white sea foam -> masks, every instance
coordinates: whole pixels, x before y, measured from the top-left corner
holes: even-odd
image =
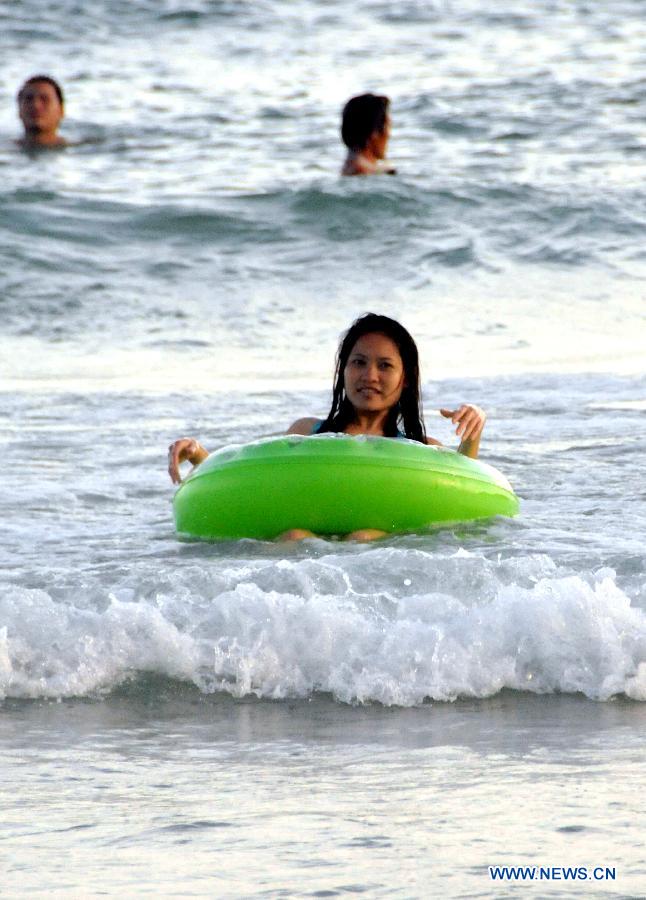
[[[266,698],[306,697],[314,692],[328,692],[343,702],[372,702],[410,707],[423,701],[490,696],[505,688],[533,692],[578,692],[602,701],[619,694],[646,701],[646,616],[618,586],[610,569],[580,574],[563,573],[545,555],[494,562],[464,551],[442,556],[412,549],[382,548],[348,554],[329,554],[316,559],[253,560],[209,574],[197,566],[161,577],[156,588],[128,583],[104,593],[97,587],[73,603],[59,603],[44,591],[5,589],[0,611],[5,626],[0,639],[0,686],[5,697],[83,696],[112,689],[139,673],[153,673],[194,683],[204,692],[225,691],[237,697],[252,694]]]

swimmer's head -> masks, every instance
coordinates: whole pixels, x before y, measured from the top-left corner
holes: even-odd
[[[406,437],[425,443],[425,432],[422,413],[418,349],[412,336],[398,321],[386,316],[372,313],[368,313],[356,319],[342,338],[337,352],[332,405],[329,415],[321,427],[320,431],[331,431],[342,430],[352,419],[354,411],[346,395],[344,381],[344,373],[353,349],[360,338],[370,334],[384,335],[396,345],[402,361],[404,373],[404,386],[398,403],[390,412],[384,433],[388,436],[396,437],[400,421]]]
[[[51,140],[55,138],[58,127],[64,115],[64,97],[62,89],[56,80],[46,75],[35,75],[25,81],[17,96],[19,116],[24,126],[26,134],[36,139],[40,137]]]
[[[346,104],[342,113],[341,135],[344,143],[351,151],[360,151],[366,148],[372,137],[376,135],[387,137],[389,125],[389,108],[390,102],[388,97],[368,93],[353,97]]]
[[[41,82],[50,85],[54,91],[61,107],[64,107],[64,97],[62,89],[59,83],[53,78],[47,75],[35,75],[26,80],[22,86],[17,96],[17,99],[19,103],[23,97],[27,88],[30,86]]]

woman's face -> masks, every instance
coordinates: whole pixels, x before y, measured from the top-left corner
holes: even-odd
[[[384,334],[370,333],[359,338],[353,347],[344,370],[344,385],[346,394],[353,407],[359,412],[376,412],[387,411],[398,403],[406,383],[402,358],[396,344]]]

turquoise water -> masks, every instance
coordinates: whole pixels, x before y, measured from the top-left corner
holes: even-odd
[[[644,191],[646,131],[643,7],[639,0],[594,4],[545,0],[485,10],[481,3],[151,2],[42,5],[31,0],[0,10],[0,415],[6,489],[0,493],[0,749],[3,767],[3,884],[6,895],[114,896],[511,896],[518,884],[491,882],[488,865],[615,866],[615,881],[524,885],[531,896],[642,896],[644,884],[642,787],[646,653],[645,500],[642,463],[646,441]],[[296,417],[326,412],[338,334],[367,309],[400,317],[419,341],[428,432],[451,446],[452,434],[437,408],[468,400],[489,412],[481,456],[507,474],[522,499],[521,517],[359,546],[315,540],[294,547],[246,541],[207,546],[176,542],[165,448],[177,435],[196,434],[211,448],[280,430]],[[392,97],[391,179],[340,180],[339,109],[350,94],[369,89]],[[59,76],[67,93],[66,151],[31,156],[18,151],[14,95],[23,78],[39,70]]]

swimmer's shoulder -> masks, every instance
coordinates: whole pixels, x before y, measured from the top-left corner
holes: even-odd
[[[288,434],[311,435],[322,420],[315,417],[304,417],[298,419],[290,425],[286,433]]]
[[[342,166],[340,174],[343,176],[353,176],[367,174],[360,163],[360,159],[355,152],[350,151],[347,156]]]
[[[397,175],[397,170],[390,162],[380,161],[377,163],[368,163],[359,155],[355,155],[349,154],[344,163],[340,173],[343,176],[387,175]]]

